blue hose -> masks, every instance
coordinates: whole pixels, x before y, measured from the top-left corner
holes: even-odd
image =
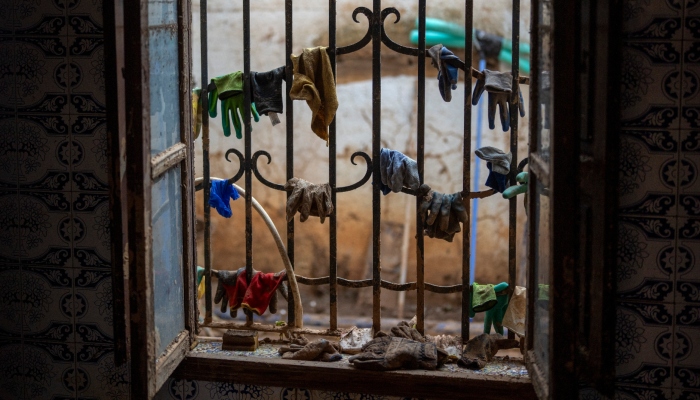
[[[472,199],[472,208],[470,234],[471,241],[470,244],[470,284],[474,283],[475,272],[476,246],[479,198]],[[481,148],[482,127],[483,117],[483,101],[477,107],[476,138],[476,149]],[[475,163],[474,172],[474,178],[472,182],[472,191],[478,191],[479,187],[480,163],[477,159]],[[486,62],[485,58],[481,58],[479,62],[479,70],[483,71],[486,66]]]

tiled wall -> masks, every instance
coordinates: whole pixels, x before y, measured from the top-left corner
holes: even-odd
[[[0,396],[4,399],[123,398],[128,394],[128,371],[114,366],[107,174],[108,163],[105,117],[104,45],[102,23],[102,0],[6,0],[0,6],[0,360]]]
[[[700,0],[625,0],[624,5],[624,38],[622,56],[622,125],[620,155],[620,201],[616,346],[615,357],[618,395],[624,398],[700,399],[700,180],[698,176],[700,169]]]

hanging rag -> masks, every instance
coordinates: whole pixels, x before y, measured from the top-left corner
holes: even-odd
[[[465,349],[460,360],[458,362],[459,366],[470,369],[480,369],[484,368],[487,362],[491,361],[500,349],[507,349],[519,347],[519,341],[512,339],[508,339],[498,334],[488,334],[484,333],[469,340],[465,345]]]
[[[230,308],[229,312],[231,317],[234,318],[237,316],[237,310],[240,308],[248,286],[246,280],[245,266],[235,271],[218,270],[218,283],[214,301],[215,305],[221,302],[221,312],[225,314],[227,307]]]
[[[296,213],[300,211],[300,221],[305,222],[310,215],[319,217],[322,224],[325,220],[325,217],[331,215],[334,209],[331,199],[331,189],[329,183],[321,184],[314,184],[300,178],[291,178],[284,186],[285,190],[292,192],[288,199],[286,209],[287,221],[291,221]]]
[[[459,58],[456,56],[448,49],[441,44],[437,44],[429,49],[428,52],[431,57],[431,65],[439,70],[437,78],[440,94],[445,102],[450,102],[452,97],[451,91],[457,89],[457,85],[459,69],[458,64]]]
[[[230,136],[231,116],[233,119],[233,125],[238,139],[242,138],[241,124],[244,107],[244,90],[243,74],[240,70],[229,74],[213,78],[211,82],[213,85],[208,92],[209,112],[210,117],[214,119],[217,115],[216,106],[216,101],[218,97],[220,104],[223,132],[226,137]],[[256,123],[260,120],[256,109],[255,104],[251,102],[251,113]]]
[[[423,198],[419,210],[421,216],[424,223],[424,234],[432,238],[437,238],[452,242],[455,234],[461,231],[460,223],[466,223],[467,219],[467,214],[461,194],[462,193],[444,194],[430,190]]]
[[[277,296],[276,292],[281,283],[286,277],[286,270],[276,273],[268,273],[258,272],[254,274],[242,300],[241,305],[243,308],[249,310],[258,315],[262,315],[269,307],[272,314],[277,313]]]
[[[200,97],[201,93],[201,88],[197,87],[192,90],[192,117],[193,122],[192,129],[192,140],[197,139],[200,135],[202,123],[201,106],[201,101]]]
[[[512,82],[513,78],[511,72],[507,72],[491,71],[485,68],[482,72],[484,79],[478,78],[474,88],[472,99],[472,105],[477,105],[480,98],[485,89],[488,93],[488,120],[490,129],[495,129],[495,120],[496,108],[498,107],[500,115],[500,120],[504,133],[510,129],[510,112],[515,110],[509,110],[509,99],[512,92]],[[518,96],[516,102],[521,116],[525,116],[524,102],[518,84]]]
[[[278,351],[284,359],[331,362],[342,360],[342,356],[339,352],[339,347],[338,343],[330,342],[325,339],[319,339],[314,341],[310,342],[305,345],[301,345],[292,343],[288,346],[282,346]]]
[[[226,218],[230,218],[232,215],[232,211],[230,207],[230,199],[237,200],[240,196],[235,187],[226,180],[215,180],[211,182],[211,186],[209,204],[210,206],[215,208],[220,215]]]
[[[418,173],[418,169],[416,161],[397,151],[386,148],[380,149],[380,166],[381,178],[380,189],[385,196],[392,191],[396,193],[400,192],[403,186],[415,190],[420,186],[420,181]]]
[[[503,327],[507,328],[521,337],[525,336],[526,327],[525,323],[527,302],[526,295],[526,288],[520,286],[516,286],[510,300],[502,322]]]
[[[486,284],[484,285],[473,282],[472,286],[469,309],[469,315],[473,318],[477,312],[482,312],[487,311],[496,306],[497,302],[496,295],[493,284]]]
[[[256,105],[257,112],[262,115],[268,115],[269,112],[278,113],[283,113],[282,82],[285,78],[285,65],[267,72],[251,72],[252,100]]]
[[[475,154],[481,159],[492,163],[492,170],[500,174],[507,175],[510,171],[510,167],[512,159],[512,153],[506,153],[502,150],[491,146],[485,146],[475,151]]]
[[[484,333],[491,333],[491,329],[492,325],[496,333],[503,335],[504,334],[502,322],[510,301],[507,294],[499,294],[510,287],[506,282],[502,282],[494,286],[494,291],[496,294],[497,303],[492,309],[485,311],[484,328]]]
[[[297,100],[305,100],[312,112],[311,128],[314,133],[328,143],[328,127],[334,118],[338,105],[335,82],[330,60],[325,47],[305,48],[300,56],[291,55],[293,66],[293,80],[290,90],[290,98]]]
[[[374,339],[362,347],[361,352],[351,357],[347,360],[355,367],[359,369],[381,371],[385,371],[401,369],[416,369],[435,370],[447,360],[448,354],[442,350],[438,351],[434,343],[416,341],[404,337],[382,336]]]

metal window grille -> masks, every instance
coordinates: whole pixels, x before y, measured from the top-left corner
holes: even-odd
[[[372,49],[372,155],[357,151],[350,158],[354,165],[356,157],[363,157],[368,170],[360,181],[352,185],[336,187],[336,125],[334,120],[329,129],[329,181],[334,211],[330,217],[329,276],[310,278],[296,275],[297,283],[307,285],[328,285],[330,297],[329,330],[312,330],[294,326],[294,299],[289,295],[288,314],[288,326],[280,327],[253,324],[249,316],[246,324],[212,322],[211,251],[211,218],[208,189],[204,191],[204,245],[205,315],[203,327],[250,329],[265,331],[294,331],[330,335],[339,334],[337,322],[338,312],[337,287],[342,286],[352,288],[373,287],[373,328],[375,332],[381,329],[381,290],[402,291],[417,290],[417,329],[423,334],[425,317],[425,291],[444,294],[461,292],[461,336],[463,341],[469,340],[470,264],[470,230],[465,226],[463,230],[461,284],[446,286],[435,285],[425,281],[423,224],[418,210],[423,197],[416,196],[416,232],[421,233],[416,235],[416,281],[401,284],[382,279],[380,234],[381,230],[381,203],[379,186],[372,187],[372,279],[350,280],[337,276],[337,194],[357,189],[368,182],[369,178],[380,174],[379,165],[381,130],[381,106],[382,92],[381,67],[382,43],[391,51],[417,58],[418,95],[417,120],[417,161],[421,184],[424,177],[425,107],[425,60],[429,57],[425,44],[426,22],[426,0],[418,0],[419,43],[417,48],[403,46],[391,40],[384,29],[385,20],[392,14],[398,22],[401,13],[394,7],[382,8],[381,0],[373,0],[372,9],[357,6],[352,15],[354,22],[361,13],[368,20],[368,28],[363,38],[351,45],[340,47],[336,45],[336,0],[329,0],[329,36],[328,51],[335,75],[337,55],[353,53],[370,44]],[[232,152],[239,158],[240,168],[237,174],[228,180],[231,184],[244,178],[246,259],[247,280],[252,278],[253,259],[252,240],[253,176],[265,185],[273,189],[283,191],[283,185],[270,182],[261,175],[256,166],[259,156],[272,157],[265,151],[251,152],[250,92],[248,86],[251,53],[250,32],[250,0],[243,0],[244,94],[244,154],[232,148],[226,154],[227,158]],[[463,134],[462,193],[468,215],[470,215],[470,199],[491,196],[495,191],[471,192],[471,85],[464,85],[463,105],[464,119]],[[509,206],[508,295],[515,287],[516,265],[516,198],[511,198]],[[513,87],[520,83],[529,83],[529,78],[519,77],[519,38],[520,0],[512,0],[512,65]],[[287,85],[286,106],[286,179],[292,179],[294,166],[293,113],[294,103],[288,94],[291,85]],[[199,188],[210,186],[209,124],[206,88],[202,89],[203,183]],[[200,0],[201,48],[201,82],[208,82],[207,0]],[[289,56],[292,52],[293,0],[285,0],[286,82],[292,82],[292,64]],[[510,115],[510,151],[513,155],[509,184],[515,185],[515,175],[524,163],[518,161],[518,113],[513,111]],[[466,33],[461,68],[470,77],[478,77],[480,73],[472,68],[472,35]],[[286,249],[289,260],[294,266],[294,220],[286,223],[287,242]],[[473,32],[473,4],[471,0],[465,0],[464,32]],[[514,89],[510,99],[511,109],[515,110],[518,93]],[[403,192],[412,195],[416,193],[404,187]]]

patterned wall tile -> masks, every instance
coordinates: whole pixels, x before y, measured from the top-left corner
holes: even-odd
[[[625,130],[620,136],[620,141],[619,201],[620,213],[642,215],[676,215],[677,198],[676,193],[678,154],[678,143],[679,137],[677,132],[665,130]]]
[[[65,57],[68,51],[66,37],[48,37],[28,36],[26,37],[16,37],[12,40],[5,40],[0,43],[0,69],[11,72],[4,73],[0,82],[7,84],[14,81],[14,86],[4,86],[5,95],[0,98],[0,110],[6,110],[16,106],[18,111],[23,113],[32,112],[58,114],[62,113],[67,103],[67,88],[75,78],[73,72]]]
[[[111,271],[82,269],[76,271],[74,282],[76,301],[80,300],[85,305],[82,313],[76,315],[76,341],[90,343],[112,343],[114,339],[113,330],[113,303]]]
[[[247,399],[254,400],[275,400],[280,399],[281,388],[225,382],[189,381],[185,381],[183,394],[184,392],[193,399],[200,400]]]
[[[626,400],[645,400],[649,399],[660,400],[671,400],[673,395],[671,389],[652,388],[643,386],[639,386],[617,385],[616,388],[615,399]]]
[[[681,63],[682,42],[636,42],[627,42],[623,45],[622,58],[622,87],[621,102],[622,110],[621,115],[623,127],[633,128],[674,129],[679,127],[679,112],[681,93]]]
[[[73,176],[73,189],[80,191],[108,192],[108,170],[109,166],[108,153],[108,142],[105,119],[101,117],[81,115],[71,117],[71,123],[73,135],[72,140],[75,145],[76,153],[74,157],[72,166]]]
[[[700,391],[684,390],[677,389],[679,390],[673,390],[673,400],[700,400]]]
[[[672,296],[676,258],[675,238],[676,222],[675,218],[655,218],[628,216],[621,216],[619,224],[617,267],[617,297],[623,299],[633,299],[659,302],[672,301]]]
[[[17,139],[12,147],[17,156],[18,166],[17,170],[20,188],[34,190],[67,191],[71,189],[69,181],[71,160],[73,156],[73,147],[68,134],[68,116],[58,115],[25,115],[17,117],[16,129]]]
[[[672,330],[673,316],[674,309],[672,304],[655,304],[631,302],[620,302],[617,307],[616,344],[616,382],[621,385],[640,385],[659,388],[670,388],[672,383],[671,375],[672,359],[674,352],[674,339]]]
[[[680,267],[677,272],[677,281],[700,281],[700,266],[698,266],[700,254],[698,250],[700,247],[700,218],[695,217],[691,218],[679,218],[678,227],[678,248],[679,254],[683,255],[682,262],[678,264]],[[678,301],[686,301],[679,298]]]
[[[700,38],[700,1],[696,0],[686,0],[685,14],[684,27],[685,28],[684,35],[684,40],[696,40]]]
[[[26,373],[24,382],[25,398],[39,400],[61,398],[75,398],[76,387],[80,386],[80,375],[75,368],[75,344],[48,342],[24,342],[23,355],[18,367],[30,372]]]
[[[75,0],[71,2],[71,7],[68,12],[69,16],[68,22],[70,27],[68,33],[69,35],[76,34],[92,34],[103,35],[103,0]]]
[[[24,384],[24,371],[22,367],[23,353],[23,348],[22,343],[19,339],[15,340],[2,339],[0,342],[0,357],[3,361],[0,365],[0,392],[5,400],[21,400],[25,398],[23,394]]]
[[[113,346],[93,344],[78,344],[76,347],[76,368],[83,380],[83,383],[77,387],[77,392],[78,398],[124,400],[129,399],[129,392],[130,372],[128,363],[119,366],[115,365],[114,356],[114,351]]]
[[[22,290],[21,269],[17,266],[11,266],[4,264],[0,264],[0,341],[9,338],[21,338],[23,321],[23,311],[25,307]]]
[[[98,193],[80,192],[73,194],[74,198],[73,207],[73,220],[82,227],[82,231],[77,233],[74,237],[73,242],[77,264],[82,267],[95,268],[109,268],[112,263],[109,263],[111,250],[110,237],[109,202],[108,194]]]
[[[73,220],[71,213],[71,192],[30,192],[22,191],[19,195],[19,213],[19,232],[21,238],[20,254],[24,265],[37,265],[41,266],[48,265],[59,267],[71,266],[72,262],[70,255],[70,250],[73,238],[85,230],[78,221]]]
[[[662,1],[650,1],[627,0],[623,2],[623,27],[624,37],[628,39],[651,39],[680,40],[682,37],[681,25],[683,13],[683,4],[680,0]]]
[[[23,224],[19,213],[20,201],[18,193],[14,191],[8,191],[2,190],[0,193],[0,262],[10,264],[18,264],[20,259],[22,243],[21,233]]]
[[[697,390],[700,391],[700,304],[681,304],[676,305],[676,320],[675,345],[676,353],[674,359],[674,387],[677,388]]]
[[[0,190],[13,189],[17,188],[18,182],[18,170],[19,156],[18,149],[16,117],[13,113],[6,113],[0,112]],[[3,90],[0,87],[0,92]]]
[[[7,2],[3,7],[12,7],[14,11],[13,23],[16,34],[31,35],[66,35],[66,6],[67,2],[55,0],[38,0],[32,1],[12,0]]]
[[[23,333],[24,337],[34,340],[63,342],[74,340],[74,317],[81,312],[81,304],[76,300],[73,288],[73,269],[67,268],[23,267],[20,281],[22,297]]]
[[[683,41],[683,82],[682,113],[681,128],[686,129],[696,129],[700,128],[700,40]],[[700,16],[697,21],[700,23]]]
[[[102,37],[88,36],[70,36],[69,42],[71,65],[74,65],[79,77],[70,88],[71,95],[70,96],[71,114],[82,113],[105,113],[105,86],[104,71],[105,67],[104,50],[104,41]]]
[[[700,172],[700,130],[682,130],[680,134],[680,146],[679,169],[678,173],[679,179],[679,216],[700,216],[700,177],[698,176]]]

